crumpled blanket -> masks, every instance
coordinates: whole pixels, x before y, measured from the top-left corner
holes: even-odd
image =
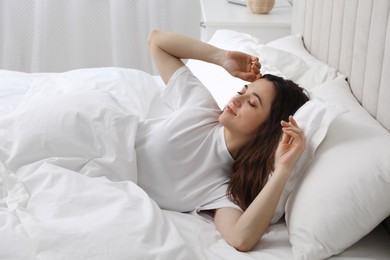
[[[134,145],[138,123],[146,117],[155,96],[159,93],[160,87],[151,76],[141,71],[115,69],[106,69],[100,74],[93,70],[75,71],[52,75],[43,75],[33,81],[28,92],[21,103],[9,113],[0,117],[0,241],[0,259],[73,259],[195,259],[199,258],[154,201],[137,185],[137,169]]]

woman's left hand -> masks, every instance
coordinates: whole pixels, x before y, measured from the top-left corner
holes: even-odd
[[[283,121],[281,122],[283,134],[282,138],[277,148],[275,156],[275,168],[282,166],[287,167],[292,170],[296,162],[299,158],[303,152],[305,148],[305,140],[303,132],[299,127],[297,123],[291,115],[289,118],[289,122]]]

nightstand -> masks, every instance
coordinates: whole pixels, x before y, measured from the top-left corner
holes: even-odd
[[[247,6],[244,6],[230,3],[226,0],[200,0],[201,12],[201,39],[204,41],[208,41],[217,29],[228,29],[245,33],[248,33],[257,38],[263,43],[289,35],[291,31],[292,7],[288,4],[286,0],[280,1],[276,0],[275,6],[269,14],[255,14],[251,12]]]

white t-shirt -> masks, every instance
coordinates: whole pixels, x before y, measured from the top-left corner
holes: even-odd
[[[140,123],[137,135],[136,145],[138,176],[138,183],[161,208],[182,212],[197,211],[227,207],[240,208],[229,200],[226,195],[227,186],[231,173],[232,165],[234,161],[226,147],[223,131],[223,126],[217,122],[221,111],[216,102],[210,93],[185,65],[175,72],[161,94],[161,99],[175,111],[167,117],[154,119],[148,119]]]

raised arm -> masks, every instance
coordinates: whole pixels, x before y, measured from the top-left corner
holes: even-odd
[[[232,208],[221,208],[215,210],[214,219],[217,227],[226,241],[235,248],[241,251],[248,251],[252,249],[267,229],[271,221],[281,194],[291,172],[296,162],[304,150],[304,138],[302,130],[298,126],[294,119],[290,116],[290,122],[286,122],[282,121],[282,127],[284,133],[281,141],[277,149],[275,157],[275,170],[267,183],[244,213]]]
[[[254,81],[260,77],[260,71],[259,73],[260,64],[258,58],[238,51],[229,51],[221,49],[201,41],[179,34],[154,30],[150,32],[148,40],[150,50],[154,61],[164,82],[167,83],[174,72],[184,64],[181,59],[196,59],[215,64],[223,67],[232,75],[247,81]]]

